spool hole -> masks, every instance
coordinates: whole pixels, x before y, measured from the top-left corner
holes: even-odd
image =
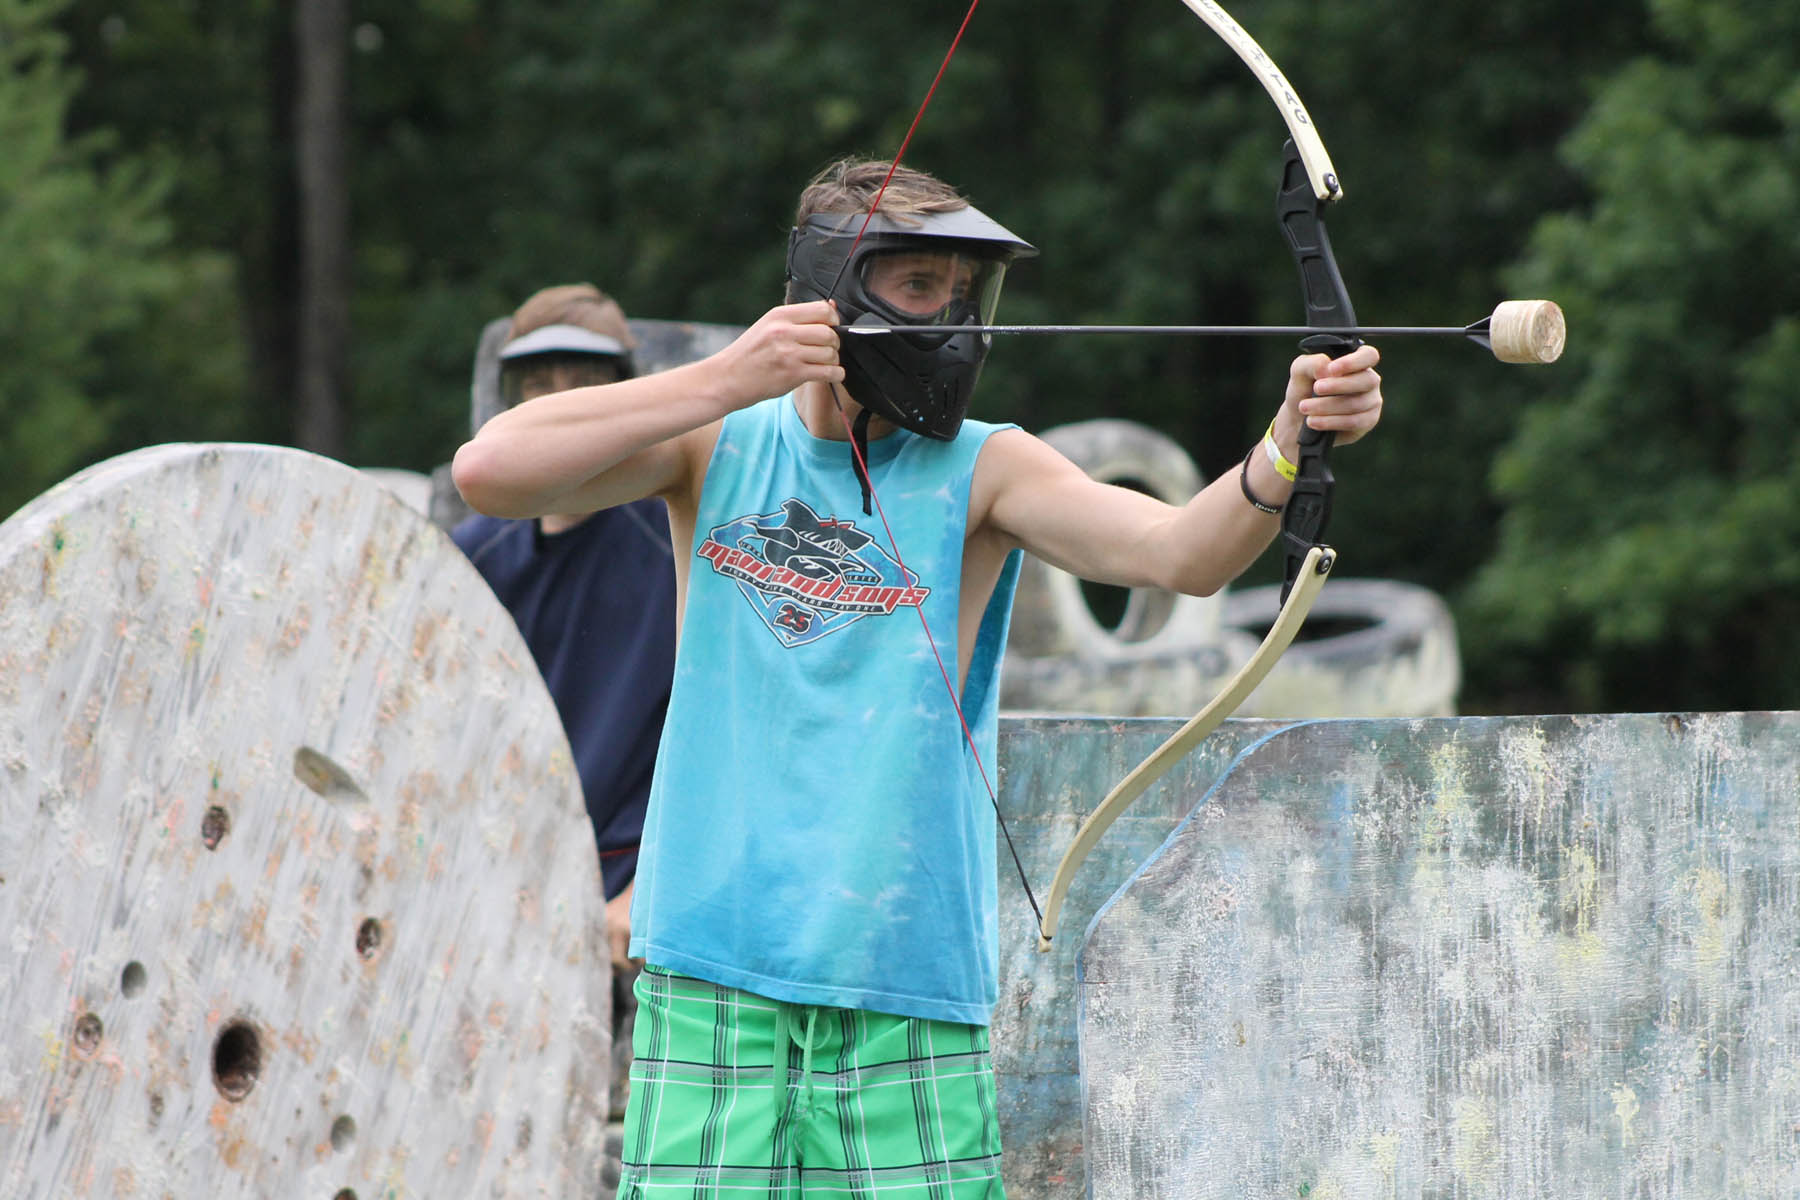
[[[366,802],[366,797],[347,770],[327,756],[311,747],[303,746],[296,750],[293,761],[293,771],[297,780],[319,796],[331,801]]]
[[[147,971],[140,962],[132,961],[125,966],[122,972],[120,982],[121,991],[126,998],[134,998],[142,992],[147,982]]]
[[[341,1115],[333,1122],[330,1132],[330,1141],[334,1150],[341,1153],[347,1150],[354,1144],[357,1133],[357,1126],[355,1121],[350,1115]]]
[[[365,960],[372,960],[379,954],[383,939],[383,928],[380,921],[373,917],[363,920],[357,931],[355,942],[358,955]]]
[[[77,1020],[72,1039],[72,1049],[79,1058],[90,1058],[95,1053],[103,1037],[104,1029],[101,1019],[94,1012],[86,1012]]]
[[[234,1102],[243,1100],[254,1087],[260,1074],[261,1062],[260,1036],[254,1026],[247,1021],[240,1020],[229,1023],[216,1040],[213,1055],[214,1084],[225,1099]]]
[[[201,832],[203,843],[208,850],[215,850],[229,833],[231,821],[228,811],[220,805],[208,806],[203,819]]]

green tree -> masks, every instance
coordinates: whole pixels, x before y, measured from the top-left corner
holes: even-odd
[[[1651,7],[1662,48],[1619,68],[1565,148],[1566,159],[1593,190],[1591,204],[1541,223],[1519,281],[1558,295],[1569,311],[1574,339],[1562,387],[1534,402],[1493,473],[1506,510],[1498,553],[1476,578],[1460,608],[1475,671],[1516,708],[1590,710],[1791,707],[1800,702],[1800,602],[1800,409],[1790,392],[1800,373],[1800,247],[1792,228],[1800,196],[1800,11],[1788,6],[1752,9],[1697,0],[1655,0]]]
[[[165,206],[170,172],[146,158],[118,153],[114,139],[98,131],[70,139],[64,132],[65,116],[80,79],[65,63],[66,41],[53,25],[62,0],[0,0],[0,247],[0,433],[10,468],[0,487],[1,515],[114,446],[115,424],[135,400],[155,396],[140,370],[136,386],[120,368],[129,362],[144,368],[143,342],[176,324],[175,315],[197,316],[194,298],[218,277],[218,263],[174,250]],[[183,359],[178,349],[162,360]]]

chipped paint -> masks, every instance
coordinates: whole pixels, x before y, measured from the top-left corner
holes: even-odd
[[[1066,899],[1060,934],[1049,954],[1038,953],[1036,920],[1010,861],[1002,854],[999,884],[1000,920],[999,1000],[991,1028],[992,1051],[998,1077],[1005,1178],[1009,1194],[1041,1200],[1075,1200],[1086,1195],[1082,1098],[1077,1031],[1076,955],[1082,929],[1108,897],[1187,815],[1195,800],[1238,752],[1286,723],[1236,719],[1228,722],[1176,768],[1172,779],[1148,792],[1111,828],[1082,866]],[[1180,726],[1179,720],[1137,719],[1007,718],[1000,720],[998,800],[1032,886],[1042,888],[1074,835],[1080,819],[1118,779]],[[1208,903],[1226,912],[1240,900],[1229,885],[1210,894]]]

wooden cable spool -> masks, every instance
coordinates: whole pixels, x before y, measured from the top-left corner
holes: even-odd
[[[0,998],[0,1195],[353,1196],[593,1195],[601,1177],[610,1068],[610,978],[598,860],[571,755],[551,700],[511,619],[453,543],[360,472],[296,450],[230,445],[151,447],[96,466],[40,497],[0,526],[0,926],[9,983]]]

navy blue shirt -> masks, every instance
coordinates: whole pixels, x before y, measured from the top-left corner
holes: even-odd
[[[615,897],[633,878],[659,738],[669,698],[674,651],[674,576],[665,505],[653,498],[597,512],[572,529],[545,535],[534,520],[512,521],[477,515],[459,524],[451,534],[512,615],[533,656],[557,708],[570,743],[600,853],[606,897]]]

